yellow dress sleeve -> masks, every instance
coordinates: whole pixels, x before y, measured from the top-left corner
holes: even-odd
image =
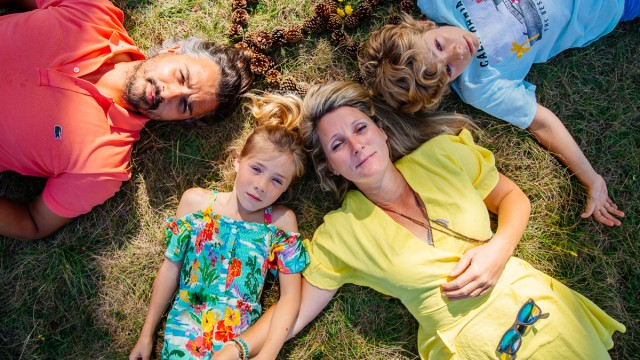
[[[343,262],[338,256],[344,251],[340,247],[341,238],[338,238],[334,231],[330,231],[331,224],[324,223],[314,232],[313,241],[307,239],[303,241],[305,247],[309,256],[309,264],[303,272],[303,275],[308,282],[319,288],[327,290],[333,290],[337,289],[347,282],[353,270]]]

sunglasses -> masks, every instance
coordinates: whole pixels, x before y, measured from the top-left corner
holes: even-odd
[[[512,356],[512,360],[516,359],[515,355],[521,347],[522,341],[522,336],[526,330],[527,327],[533,325],[538,319],[544,319],[549,317],[549,313],[542,313],[540,307],[535,303],[533,299],[529,299],[520,309],[513,324],[504,334],[499,342],[496,351],[500,353],[505,353]]]

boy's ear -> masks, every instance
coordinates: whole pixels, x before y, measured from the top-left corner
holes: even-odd
[[[234,161],[234,169],[237,175],[239,168],[240,164],[239,163],[240,159],[241,158],[237,157],[236,158]]]
[[[181,54],[182,50],[180,49],[183,48],[179,45],[177,45],[173,47],[168,49],[164,49],[159,51],[158,54],[164,54],[168,53],[177,54]]]

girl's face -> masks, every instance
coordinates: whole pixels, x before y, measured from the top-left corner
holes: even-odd
[[[381,175],[391,163],[389,152],[386,142],[387,134],[373,122],[367,115],[352,107],[342,106],[328,113],[319,120],[317,130],[322,147],[327,159],[330,170],[336,175],[340,175],[359,186],[366,182]]]
[[[450,82],[456,79],[469,64],[475,55],[480,45],[480,40],[476,35],[466,30],[452,26],[443,26],[430,30],[423,34],[423,38],[426,49],[425,51],[427,56],[431,56],[437,63],[442,63],[445,67]]]
[[[263,209],[271,205],[288,189],[294,175],[294,166],[291,154],[274,151],[261,152],[255,151],[253,153],[241,158],[236,159],[235,163],[236,177],[234,186],[234,190],[241,206],[246,210],[251,212]]]

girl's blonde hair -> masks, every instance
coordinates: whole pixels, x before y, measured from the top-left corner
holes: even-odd
[[[423,34],[438,27],[433,21],[418,21],[405,14],[403,23],[396,25],[385,25],[380,29],[373,32],[363,45],[359,59],[360,68],[365,86],[371,90],[374,95],[384,98],[388,104],[405,113],[413,113],[420,110],[427,111],[435,110],[443,97],[449,92],[448,79],[444,65],[438,62],[434,63],[430,55],[425,53]]]
[[[304,143],[299,130],[299,126],[302,119],[302,100],[297,96],[290,94],[286,95],[266,94],[260,95],[249,93],[244,96],[250,100],[242,107],[250,112],[257,126],[253,125],[251,129],[235,140],[227,150],[229,154],[224,171],[224,177],[227,183],[233,183],[236,173],[233,165],[236,159],[246,157],[256,153],[273,151],[279,153],[290,155],[293,163],[293,174],[292,183],[299,179],[304,174],[305,156]],[[284,197],[290,196],[290,187],[286,192]]]
[[[382,128],[387,134],[391,160],[396,160],[408,154],[433,137],[443,134],[458,134],[464,127],[473,130],[477,128],[468,117],[454,113],[432,113],[421,111],[411,114],[398,114],[393,107],[385,103],[383,99],[373,97],[371,93],[357,83],[336,81],[314,86],[306,94],[303,104],[304,117],[300,125],[301,134],[305,141],[323,190],[335,193],[340,202],[352,185],[348,180],[331,172],[317,132],[317,126],[322,117],[340,107],[347,106],[357,109],[368,116]]]

